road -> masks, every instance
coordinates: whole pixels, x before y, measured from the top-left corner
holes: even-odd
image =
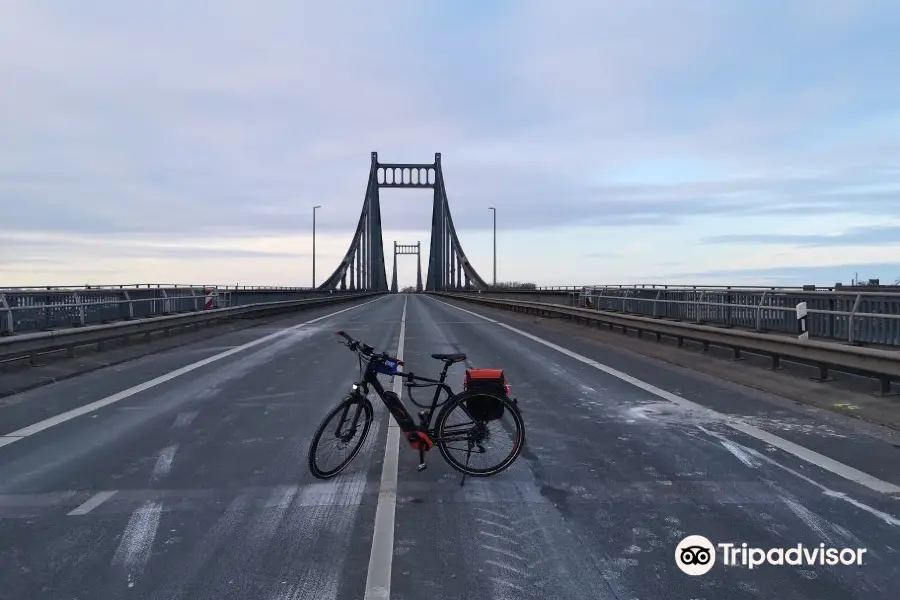
[[[379,578],[389,581],[392,600],[485,598],[506,599],[888,599],[900,588],[900,452],[885,432],[664,364],[627,357],[613,347],[540,338],[540,328],[505,325],[502,315],[467,305],[454,306],[431,297],[395,295],[348,308],[313,311],[261,327],[242,330],[27,391],[0,404],[0,599],[362,599]],[[335,340],[338,327],[382,350],[396,351],[401,342],[407,372],[436,374],[432,352],[466,352],[469,367],[504,367],[522,407],[527,430],[526,450],[512,467],[496,477],[464,482],[433,451],[426,471],[417,473],[418,453],[400,446],[396,494],[381,490],[389,418],[380,404],[366,446],[346,472],[326,483],[313,479],[306,467],[306,449],[316,425],[349,388],[357,373],[355,357]],[[680,572],[674,562],[676,544],[689,534],[766,549],[796,547],[866,548],[862,565],[725,566],[719,561],[708,574],[692,577]],[[450,371],[454,388],[462,384],[463,365]]]

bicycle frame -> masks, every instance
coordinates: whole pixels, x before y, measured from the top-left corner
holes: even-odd
[[[424,430],[430,437],[434,433],[431,426],[437,408],[444,403],[439,402],[442,390],[448,393],[448,400],[455,395],[454,390],[444,382],[451,364],[446,362],[439,379],[417,376],[412,373],[397,372],[393,376],[402,378],[410,382],[403,385],[408,388],[415,387],[436,387],[431,404],[427,409],[427,422],[420,412],[421,425],[417,425],[399,395],[391,391],[386,391],[377,378],[376,358],[369,358],[361,381],[355,384],[356,391],[361,391],[363,396],[368,395],[370,385],[391,413],[403,433],[407,434]],[[427,385],[416,385],[416,382],[423,382]]]
[[[367,398],[370,386],[386,406],[411,446],[419,450],[421,462],[418,470],[425,469],[424,453],[434,447],[436,442],[444,444],[449,441],[466,440],[471,444],[471,427],[456,432],[456,425],[452,434],[437,438],[432,424],[436,408],[459,396],[445,382],[448,370],[453,363],[445,361],[439,380],[400,372],[395,368],[403,363],[401,359],[391,357],[385,353],[374,354],[372,347],[354,339],[342,331],[337,331],[347,342],[347,346],[354,350],[361,359],[365,357],[367,362],[360,381],[353,385],[353,394],[357,397]],[[411,401],[417,406],[426,408],[416,402],[409,390],[413,387],[436,387],[430,408],[419,413],[420,424],[416,425],[415,421],[397,393],[385,390],[376,376],[381,370],[377,368],[389,362],[394,363],[390,371],[391,376],[404,378]],[[359,402],[350,430],[351,436],[355,431],[363,404]],[[349,408],[348,405],[339,423],[335,434],[339,436]],[[439,403],[441,391],[446,391],[448,396],[444,403]],[[472,419],[464,403],[461,403],[462,410]],[[475,424],[479,428],[483,428],[483,424]]]

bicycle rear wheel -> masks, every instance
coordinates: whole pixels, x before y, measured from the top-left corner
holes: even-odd
[[[523,450],[525,442],[524,422],[517,406],[506,397],[481,391],[471,390],[455,395],[439,413],[435,425],[435,443],[444,459],[452,468],[469,476],[486,477],[500,473],[513,464]],[[467,409],[467,401],[477,397],[482,399],[486,397],[503,405],[501,418],[484,420]],[[505,440],[509,440],[509,451],[492,457],[492,450]],[[473,457],[480,466],[472,465]]]
[[[332,409],[319,425],[311,441],[308,453],[309,468],[313,476],[320,479],[328,479],[340,473],[357,455],[365,440],[372,424],[374,411],[372,404],[367,398],[359,394],[352,394]],[[334,467],[328,468],[326,460],[334,448],[341,450],[349,449],[349,454]]]

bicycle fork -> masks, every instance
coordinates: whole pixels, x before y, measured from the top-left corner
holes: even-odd
[[[335,437],[339,439],[343,442],[347,442],[355,436],[357,429],[360,416],[362,412],[362,403],[357,401],[355,412],[352,419],[352,422],[350,422],[348,431],[344,431],[344,427],[347,423],[350,409],[350,405],[344,407],[342,415],[335,428]]]

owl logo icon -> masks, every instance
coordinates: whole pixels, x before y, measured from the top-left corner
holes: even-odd
[[[698,576],[708,573],[715,564],[716,560],[714,544],[707,538],[697,535],[690,535],[683,539],[677,546],[675,550],[675,562],[679,569],[686,574],[693,576]]]

